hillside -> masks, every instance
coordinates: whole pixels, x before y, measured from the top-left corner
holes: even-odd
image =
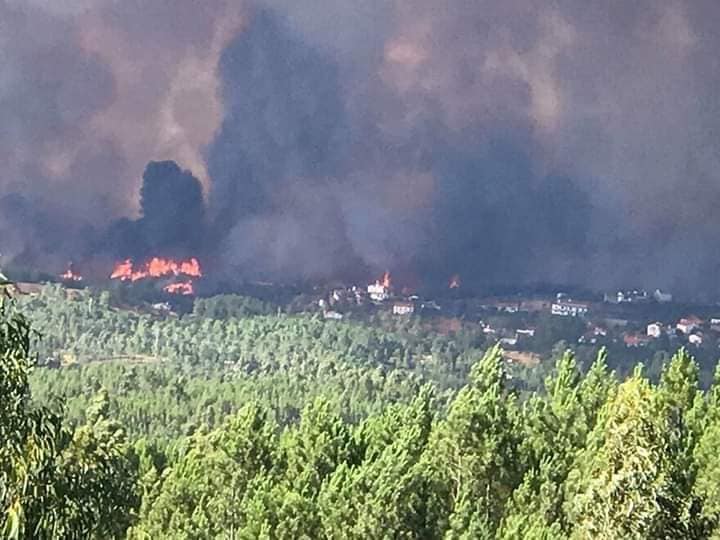
[[[475,355],[466,379],[457,392],[445,393],[432,384],[422,384],[417,368],[390,362],[395,346],[408,338],[401,332],[377,336],[351,323],[330,326],[311,318],[257,316],[214,324],[201,317],[156,319],[113,310],[107,305],[89,310],[85,324],[74,308],[88,305],[89,298],[64,301],[49,291],[23,304],[32,315],[48,308],[44,324],[56,317],[64,318],[63,331],[80,336],[101,328],[96,318],[136,331],[96,340],[101,355],[149,326],[188,340],[185,350],[169,338],[150,362],[127,365],[124,360],[82,361],[89,345],[75,348],[81,366],[36,370],[32,392],[35,405],[21,397],[29,394],[31,329],[14,307],[5,308],[0,323],[0,436],[0,473],[3,480],[3,531],[14,538],[545,538],[703,538],[715,533],[720,521],[717,444],[720,421],[719,382],[707,392],[699,390],[697,364],[682,350],[667,364],[657,385],[647,380],[640,369],[623,381],[610,372],[602,353],[583,375],[571,353],[562,355],[539,391],[518,393],[499,348]],[[234,347],[235,367],[211,368],[220,346]],[[47,406],[49,389],[73,396],[70,408]],[[197,354],[212,335],[220,339],[205,357]],[[245,342],[254,344],[258,358],[246,358]],[[355,332],[367,339],[365,349],[355,349]],[[136,351],[151,346],[139,338]],[[183,353],[191,365],[183,368]]]

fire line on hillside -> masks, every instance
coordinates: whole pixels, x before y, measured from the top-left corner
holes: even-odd
[[[164,291],[171,294],[190,295],[195,294],[193,278],[200,278],[204,275],[199,261],[195,257],[179,261],[158,257],[154,257],[145,263],[137,265],[130,259],[121,262],[116,264],[109,279],[124,281],[135,282],[146,279],[159,279],[173,277],[184,278],[183,280],[166,285]]]

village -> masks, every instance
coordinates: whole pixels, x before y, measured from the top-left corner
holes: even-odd
[[[322,296],[316,303],[327,320],[340,320],[355,312],[357,307],[389,313],[397,317],[408,317],[412,316],[458,318],[479,324],[489,341],[499,342],[505,349],[538,348],[531,346],[542,326],[550,324],[560,329],[556,334],[569,344],[624,347],[630,349],[642,348],[654,345],[667,349],[681,347],[707,348],[720,346],[720,304],[688,304],[675,301],[670,293],[658,289],[652,292],[639,289],[623,290],[577,298],[561,291],[551,295],[516,294],[512,295],[477,297],[462,294],[459,282],[451,283],[446,294],[431,298],[395,291],[388,272],[383,277],[365,287],[357,286],[334,288]]]
[[[383,314],[398,318],[419,318],[425,321],[460,321],[482,333],[486,343],[499,343],[504,350],[545,354],[560,341],[569,346],[611,347],[632,350],[644,349],[669,351],[683,346],[709,354],[720,346],[720,304],[690,304],[678,301],[669,292],[658,289],[651,292],[641,289],[620,290],[602,293],[570,293],[561,291],[542,294],[520,290],[511,294],[485,295],[464,288],[459,276],[453,276],[444,288],[432,294],[415,292],[404,287],[396,287],[389,272],[385,272],[380,278],[366,285],[330,285],[284,290],[282,286],[270,283],[256,284],[236,291],[251,297],[275,300],[280,296],[286,297],[288,312],[319,312],[325,320],[361,319],[374,314]],[[179,297],[194,291],[175,291],[163,281],[164,287],[151,303],[156,310],[170,312],[178,307]],[[86,284],[70,265],[67,271],[57,278],[71,295]],[[34,295],[42,288],[40,283],[20,282],[15,285],[18,293]],[[194,276],[201,276],[199,265],[195,262],[190,273]],[[131,290],[113,284],[114,291]],[[142,280],[126,279],[128,285]],[[149,289],[140,289],[144,296]]]

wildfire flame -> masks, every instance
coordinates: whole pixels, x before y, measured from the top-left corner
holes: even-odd
[[[383,275],[379,281],[377,281],[377,284],[381,285],[387,289],[391,288],[392,282],[391,275],[389,271],[386,271]]]
[[[203,276],[202,270],[199,261],[195,258],[179,261],[157,257],[154,257],[145,263],[137,266],[129,259],[115,265],[109,279],[134,282],[149,278],[185,277],[185,281],[180,281],[166,285],[163,289],[167,293],[187,296],[195,294],[193,280],[188,278],[199,278]]]
[[[172,276],[202,277],[202,271],[198,260],[194,258],[182,261],[155,257],[146,263],[136,267],[131,259],[129,259],[117,264],[110,275],[110,279],[118,279],[122,281],[131,281],[133,282],[148,278],[160,278]]]
[[[67,269],[64,273],[59,276],[61,280],[68,282],[79,282],[83,281],[83,277],[79,274],[74,271],[72,263],[69,263]]]
[[[187,296],[194,295],[194,287],[192,281],[188,281],[184,282],[173,283],[168,285],[162,290],[170,294],[175,294]]]
[[[460,275],[456,274],[451,277],[451,278],[449,282],[449,288],[452,289],[456,289],[460,287],[461,285],[461,280]]]

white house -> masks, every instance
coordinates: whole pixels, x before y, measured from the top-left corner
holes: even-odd
[[[152,305],[153,309],[157,310],[158,311],[168,312],[172,311],[172,306],[167,302],[164,302],[160,303],[156,303]]]
[[[415,307],[414,303],[410,302],[396,302],[393,306],[393,315],[410,315],[414,313]]]
[[[662,336],[663,332],[663,325],[658,322],[648,324],[647,329],[647,335],[654,338],[658,338]]]
[[[618,291],[617,296],[617,303],[643,303],[649,301],[649,296],[646,290],[630,290],[628,291]]]
[[[617,304],[626,303],[645,303],[649,301],[650,297],[647,291],[643,290],[637,290],[618,291],[613,294],[604,293],[604,301],[608,303],[613,303]]]
[[[688,342],[693,345],[698,346],[702,344],[703,340],[703,338],[701,334],[692,334],[688,336]]]
[[[519,338],[519,336],[528,337],[534,337],[535,335],[536,329],[534,328],[528,328],[526,329],[518,329],[516,330],[516,334]]]
[[[389,288],[384,285],[380,283],[375,283],[368,285],[367,290],[368,294],[372,300],[381,302],[387,300],[389,297]]]
[[[697,317],[691,316],[689,317],[680,319],[676,325],[676,329],[686,335],[690,333],[701,325],[703,321]]]
[[[576,317],[586,315],[589,310],[588,304],[577,302],[564,300],[560,300],[553,303],[551,307],[551,313],[552,315]]]

